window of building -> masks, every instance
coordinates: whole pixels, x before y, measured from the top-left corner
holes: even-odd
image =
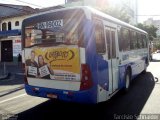
[[[19,21],[16,21],[15,24],[15,26],[19,26]]]
[[[11,22],[8,22],[8,30],[11,30]]]
[[[6,23],[2,23],[2,31],[6,31],[7,29],[7,24]]]

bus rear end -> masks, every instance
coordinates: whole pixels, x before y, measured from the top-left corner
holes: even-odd
[[[62,10],[55,12],[49,12],[23,20],[22,34],[24,53],[23,57],[25,66],[25,75],[26,73],[25,82],[25,88],[26,92],[30,95],[68,101],[86,103],[96,103],[96,95],[94,96],[93,84],[94,82],[92,78],[92,73],[90,68],[88,64],[86,64],[86,51],[84,47],[84,34],[83,29],[85,16],[83,10],[77,9],[73,10]]]

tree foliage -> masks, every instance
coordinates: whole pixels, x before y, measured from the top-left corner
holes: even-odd
[[[152,25],[148,26],[150,25],[145,25],[141,23],[140,23],[135,26],[145,31],[149,34],[149,38],[152,42],[153,38],[156,38],[157,37],[156,32],[158,29]]]
[[[113,8],[110,7],[104,10],[101,10],[104,12],[112,16],[125,22],[130,23],[130,20],[131,18],[128,13],[126,8],[124,7],[115,7],[117,8],[111,7]],[[145,31],[149,34],[149,39],[152,40],[157,37],[156,32],[158,29],[152,25],[150,25],[150,26],[139,23],[140,24],[138,24],[135,26]]]
[[[156,44],[155,47],[156,49],[160,49],[160,44]]]
[[[131,18],[128,14],[126,9],[124,7],[120,7],[116,8],[112,7],[113,8],[109,8],[102,11],[116,18],[128,23],[130,22],[130,18]]]

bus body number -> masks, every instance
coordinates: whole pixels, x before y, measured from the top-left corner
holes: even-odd
[[[49,28],[62,27],[63,25],[63,19],[58,20],[48,21],[45,22],[37,23],[37,29],[49,29],[47,28],[51,29]]]

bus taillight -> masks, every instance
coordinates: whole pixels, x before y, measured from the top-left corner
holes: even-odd
[[[27,78],[27,74],[24,74],[24,83],[27,84],[28,84]],[[25,65],[26,64],[22,63],[22,69],[24,73],[26,72],[25,69]]]
[[[22,63],[22,71],[25,72],[25,63]]]
[[[82,71],[81,82],[80,90],[85,90],[91,88],[92,84],[92,78],[91,80],[92,76],[91,78],[91,72],[88,66],[89,65],[83,64],[81,66]]]
[[[28,84],[27,77],[28,76],[24,75],[24,84]]]

